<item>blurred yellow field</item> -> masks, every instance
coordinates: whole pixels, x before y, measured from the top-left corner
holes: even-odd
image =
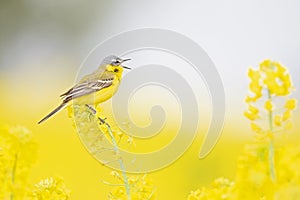
[[[198,159],[198,152],[203,140],[203,135],[199,134],[189,149],[174,163],[168,167],[146,174],[127,175],[131,184],[132,199],[256,199],[299,199],[299,179],[300,151],[295,142],[298,138],[296,129],[283,126],[291,124],[296,120],[289,121],[292,115],[295,120],[298,115],[284,114],[280,122],[274,120],[274,130],[264,133],[261,125],[257,125],[255,121],[259,118],[258,123],[265,124],[267,120],[258,109],[264,109],[278,113],[283,113],[294,110],[296,106],[296,101],[292,99],[286,101],[284,105],[285,111],[274,103],[268,102],[261,108],[256,108],[251,102],[257,102],[253,99],[247,100],[250,106],[245,114],[252,122],[247,124],[248,129],[235,124],[238,120],[231,119],[225,127],[221,138],[212,152],[204,159]],[[80,141],[76,131],[72,125],[72,121],[67,116],[65,111],[59,114],[53,119],[43,125],[37,125],[36,120],[40,114],[37,108],[34,113],[25,111],[30,107],[34,109],[34,102],[27,102],[26,107],[21,104],[6,107],[2,105],[9,105],[10,92],[4,86],[2,90],[7,98],[2,98],[1,121],[5,124],[15,124],[1,127],[1,199],[8,199],[65,199],[70,196],[70,199],[127,199],[124,186],[117,186],[123,182],[121,173],[113,170],[106,166],[101,164],[91,156]],[[151,151],[151,144],[137,142],[131,149],[137,151]],[[270,174],[270,153],[269,144],[270,138],[273,143],[274,175]],[[271,90],[273,98],[279,98],[290,93],[291,84],[287,83],[287,93],[275,93],[278,89]],[[257,71],[250,69],[249,76],[255,82],[259,76]],[[253,88],[253,81],[250,85],[250,92],[256,91],[259,99],[262,94]],[[159,147],[167,140],[162,138],[156,142]],[[272,63],[262,63],[261,66],[270,67]],[[12,114],[17,112],[24,113],[20,115]],[[25,125],[28,129],[24,128],[18,124]],[[273,110],[276,105],[279,111]],[[170,133],[175,132],[169,128]]]

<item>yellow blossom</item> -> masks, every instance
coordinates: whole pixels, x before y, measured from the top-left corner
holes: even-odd
[[[211,187],[206,188],[204,187],[200,189],[194,190],[196,191],[191,191],[187,199],[188,200],[219,200],[223,199],[226,200],[230,200],[235,199],[236,194],[235,193],[235,184],[234,182],[222,177],[221,178],[217,178],[211,185]]]
[[[280,115],[276,115],[274,118],[274,124],[277,126],[281,126],[282,124],[282,117]]]
[[[187,199],[188,200],[201,200],[199,199],[203,198],[204,195],[203,194],[207,193],[203,190],[205,189],[198,189],[194,191],[191,191]]]
[[[289,110],[294,110],[296,107],[297,102],[296,99],[291,99],[287,100],[287,101],[285,105],[285,108]]]
[[[11,198],[18,199],[23,199],[25,194],[26,189],[28,186],[27,180],[30,172],[31,166],[35,163],[37,155],[37,145],[33,138],[32,133],[27,129],[23,127],[19,126],[13,127],[0,129],[0,147],[1,151],[0,162],[0,197],[3,199],[7,199]]]
[[[257,114],[259,113],[258,107],[257,109],[255,106],[251,105],[249,105],[248,109],[250,113]]]
[[[254,96],[255,97],[248,96],[246,97],[245,102],[247,103],[256,102],[262,95],[262,93],[260,93]]]
[[[265,60],[261,62],[259,66],[260,66],[260,70],[262,71],[266,71],[265,70],[270,68],[271,66],[271,60],[267,59],[265,59]]]
[[[259,131],[261,132],[256,132],[258,133],[254,135],[256,136],[254,136],[257,141],[265,141],[267,137],[268,139],[269,137],[268,132],[264,131]]]
[[[265,109],[268,111],[272,111],[273,107],[272,101],[269,99],[265,102]]]
[[[50,177],[52,178],[47,178],[40,181],[39,183],[35,184],[34,188],[30,196],[30,199],[33,200],[65,200],[69,199],[70,193],[70,192],[66,187],[64,181],[60,178],[56,178]]]
[[[292,89],[292,84],[290,79],[290,75],[287,72],[286,68],[281,65],[280,63],[274,61],[268,60],[264,60],[260,65],[260,71],[265,74],[264,79],[263,81],[272,96],[273,95],[280,96],[284,96],[289,94],[291,89]]]
[[[262,130],[262,128],[255,123],[253,122],[252,121],[251,126],[252,130],[257,133],[260,133]]]
[[[251,80],[250,85],[249,83],[249,87],[250,91],[255,95],[252,97],[248,96],[246,100],[246,102],[250,102],[250,101],[254,102],[259,98],[262,96],[262,89],[263,89],[260,83],[260,80],[261,76],[258,70],[253,70],[255,69],[250,68],[248,72],[248,76]]]
[[[274,101],[279,97],[288,95],[293,88],[291,78],[286,68],[277,62],[269,60],[264,60],[260,65],[259,72],[261,76],[262,86],[268,93],[267,98],[263,107],[268,111],[268,119],[265,123],[268,128],[264,129],[259,126],[255,123],[251,122],[251,128],[255,133],[256,131],[255,138],[259,140],[250,146],[253,148],[248,148],[239,160],[236,182],[236,186],[238,191],[238,199],[272,199],[276,196],[277,199],[290,199],[300,197],[295,191],[299,188],[300,190],[300,184],[291,183],[291,177],[295,176],[300,178],[300,172],[298,176],[293,174],[295,170],[291,168],[291,165],[286,163],[295,163],[296,157],[280,152],[283,150],[276,146],[274,133],[277,132],[276,127],[282,127],[286,130],[290,129],[292,125],[290,120],[291,116],[291,111],[296,108],[296,99],[289,99],[284,106],[283,113],[278,112],[282,109],[274,110]],[[293,158],[293,161],[289,160],[282,166],[281,161],[287,158]],[[284,187],[289,187],[292,185],[293,190],[286,191]],[[249,104],[252,102],[248,95],[245,100]],[[250,113],[248,107],[248,116]],[[299,167],[300,165],[300,158],[299,160]]]
[[[156,192],[152,182],[146,175],[142,175],[144,176],[132,176],[128,177],[128,182],[130,186],[130,195],[132,200],[154,200],[155,198],[155,192]],[[125,186],[118,186],[117,188],[111,191],[108,197],[111,200],[127,200],[127,195],[126,193]],[[118,179],[118,181],[124,181],[122,179]],[[121,183],[124,184],[123,182]]]
[[[286,121],[291,118],[291,111],[290,110],[286,110],[283,114],[282,121]]]
[[[119,178],[120,176],[120,174],[118,172],[114,171],[113,171],[109,174],[116,178]]]
[[[262,86],[257,82],[251,82],[249,86],[250,90],[257,96],[261,96],[262,90]]]
[[[270,91],[271,94],[273,94],[277,91],[280,90],[280,87],[277,81],[277,76],[275,72],[273,71],[266,71],[265,73],[266,77],[264,79],[264,83],[269,91]]]
[[[282,66],[279,62],[273,62],[274,66],[276,67],[276,71],[279,76],[286,73],[286,68]]]
[[[255,120],[259,118],[259,110],[254,106],[250,104],[249,103],[248,110],[249,111],[245,111],[244,114],[247,118],[251,120]]]

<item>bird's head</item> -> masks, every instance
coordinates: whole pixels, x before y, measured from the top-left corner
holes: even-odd
[[[112,55],[105,58],[102,63],[102,66],[104,66],[106,71],[111,72],[115,74],[119,77],[121,76],[124,68],[127,69],[132,69],[130,68],[122,65],[122,64],[127,61],[132,60],[130,59],[122,59],[116,56]]]

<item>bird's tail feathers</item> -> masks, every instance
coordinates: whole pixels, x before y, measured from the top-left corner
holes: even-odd
[[[67,104],[68,103],[63,102],[63,103],[59,105],[59,106],[46,116],[37,123],[39,124],[43,122],[49,118],[57,112],[64,108]]]

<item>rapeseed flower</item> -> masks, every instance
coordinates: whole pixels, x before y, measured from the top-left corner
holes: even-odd
[[[187,199],[188,200],[209,200],[213,199],[218,200],[231,200],[236,198],[235,195],[235,183],[225,178],[219,178],[215,180],[214,181],[211,185],[211,187],[207,188],[204,187],[200,189],[194,190],[196,191],[191,191]]]
[[[65,200],[69,199],[70,193],[70,192],[66,187],[64,182],[63,179],[50,177],[42,180],[36,184],[35,184],[29,199],[32,200]]]
[[[12,128],[4,127],[0,128],[0,193],[0,199],[23,199],[29,187],[28,181],[28,177],[30,172],[31,167],[35,162],[37,158],[37,144],[33,138],[32,133],[27,129],[21,126],[10,127]]]
[[[291,115],[291,111],[295,109],[297,104],[296,100],[292,98],[288,98],[289,95],[294,88],[289,74],[287,69],[282,65],[278,62],[270,60],[265,60],[259,64],[259,68],[257,69],[250,68],[248,72],[248,76],[250,80],[249,87],[249,94],[244,101],[248,104],[248,109],[243,113],[251,122],[251,127],[257,135],[256,138],[260,139],[270,139],[274,136],[275,128],[279,129],[280,128],[286,129],[291,127],[291,123],[290,121]],[[287,99],[284,105],[275,105],[274,101],[283,96]],[[265,111],[259,109],[255,103],[262,105],[256,102],[259,101],[263,101]],[[268,119],[267,124],[260,124],[265,123],[259,119],[264,118],[266,115]],[[262,137],[262,135],[268,135],[272,137]],[[277,112],[280,110],[284,109],[282,113]],[[249,96],[255,94],[255,98]],[[265,93],[266,100],[263,99],[264,95]],[[255,125],[254,127],[253,122]],[[266,127],[268,128],[261,128]],[[268,134],[261,134],[266,133]]]
[[[130,189],[130,196],[132,200],[152,200],[156,199],[156,191],[151,179],[149,179],[147,175],[135,175],[137,176],[132,176],[128,177],[128,182]],[[121,175],[118,172],[114,171],[110,173],[117,181],[116,188],[113,189],[108,196],[108,200],[128,200],[128,197],[126,193],[125,185],[123,186],[124,182]]]
[[[269,60],[264,60],[257,69],[250,68],[248,74],[250,79],[249,88],[249,93],[245,100],[248,106],[244,114],[250,121],[252,131],[255,133],[255,142],[245,145],[244,152],[238,157],[236,176],[233,182],[224,178],[218,179],[209,187],[204,187],[191,192],[187,199],[190,200],[213,200],[228,199],[232,200],[237,199],[250,200],[257,199],[261,200],[286,199],[300,199],[300,148],[291,146],[284,146],[275,138],[279,133],[291,129],[292,125],[291,117],[293,111],[297,106],[297,100],[288,97],[293,89],[291,78],[286,68],[277,62]],[[284,101],[281,105],[280,102]]]
[[[291,125],[291,111],[296,108],[296,100],[288,97],[293,89],[292,82],[287,69],[279,63],[271,60],[264,60],[260,65],[259,70],[249,69],[249,76],[253,70],[260,74],[260,76],[256,75],[256,77],[260,77],[259,84],[260,82],[264,94],[257,101],[261,99],[264,103],[265,114],[268,119],[264,125],[264,121],[258,121],[255,119],[251,119],[251,128],[256,134],[256,142],[248,146],[239,160],[236,177],[236,185],[238,189],[238,199],[277,199],[281,195],[279,191],[284,186],[281,185],[282,179],[281,173],[282,169],[279,166],[283,154],[288,158],[290,155],[282,153],[283,149],[275,146],[275,133],[289,129]],[[253,93],[253,75],[248,77],[250,78],[249,91]],[[286,102],[282,105],[278,103],[275,108],[275,102],[281,102],[284,95],[285,96]],[[250,106],[254,106],[247,100],[246,96],[246,102]],[[263,110],[259,111],[263,116]],[[267,98],[265,101],[263,97]]]

